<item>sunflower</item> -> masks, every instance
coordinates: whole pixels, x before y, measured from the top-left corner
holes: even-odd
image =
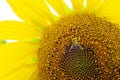
[[[24,22],[14,21],[4,21],[0,22],[0,38],[1,42],[0,49],[0,80],[120,80],[120,22],[120,13],[119,0],[94,0],[96,1],[88,0],[7,0],[10,5],[15,12]],[[7,40],[18,40],[13,43],[6,43]]]

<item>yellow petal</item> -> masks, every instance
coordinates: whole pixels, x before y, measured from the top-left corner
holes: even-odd
[[[37,65],[35,64],[31,64],[33,65],[25,65],[17,69],[16,70],[16,71],[10,74],[5,76],[5,77],[0,79],[1,80],[39,80],[35,77],[33,77],[34,75],[37,76],[36,69],[37,71]],[[33,73],[34,73],[34,74],[33,75]]]
[[[31,64],[35,64],[37,62],[36,58],[37,60],[36,56],[37,50],[39,45],[34,44],[20,43],[8,43],[10,44],[5,44],[0,46],[0,78],[2,78],[6,76],[8,76],[12,73],[16,72],[16,70],[24,66],[25,65]],[[20,74],[19,76],[20,78],[22,74]],[[8,79],[11,80],[13,79]],[[16,80],[18,80],[17,78]]]
[[[116,23],[120,23],[120,6],[119,8],[120,4],[120,0],[104,0],[103,4],[100,9],[97,15],[99,16],[103,16],[106,17],[111,21]]]
[[[48,7],[45,3],[44,0],[16,0],[18,1],[14,0],[7,0],[8,2],[8,4],[9,2],[11,6],[17,15],[27,22],[31,24],[32,23],[37,24],[35,25],[40,25],[47,26],[52,22],[54,21],[54,18],[50,11]]]
[[[64,0],[47,0],[47,1],[55,10],[59,15],[61,17],[65,16],[66,14],[66,9],[65,11],[66,4],[62,1]]]
[[[87,11],[92,13],[97,12],[100,7],[101,7],[103,0],[86,0],[86,5]]]
[[[3,39],[10,39],[19,40],[23,40],[31,38],[38,36],[42,35],[41,34],[40,32],[25,24],[25,23],[13,21],[2,21],[4,22],[0,22],[0,40]]]
[[[81,13],[81,12],[84,7],[84,0],[71,0],[72,2],[73,8],[76,14],[77,13]]]

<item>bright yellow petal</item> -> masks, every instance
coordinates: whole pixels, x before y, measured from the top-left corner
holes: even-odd
[[[84,7],[84,0],[71,0],[72,2],[73,8],[76,14],[77,13],[81,13],[81,12]]]
[[[86,7],[87,11],[92,13],[96,13],[101,6],[103,2],[103,0],[86,0]],[[85,4],[85,3],[84,2],[84,4]]]
[[[5,77],[11,75],[12,73],[17,72],[18,69],[22,68],[26,65],[34,64],[38,61],[34,59],[37,59],[36,56],[37,51],[38,47],[39,46],[34,44],[20,43],[11,43],[9,44],[5,44],[1,46],[0,47],[0,80]],[[9,80],[19,80],[18,78],[20,78],[22,80],[21,77],[23,78],[24,72],[26,71],[22,72],[21,72],[17,78],[17,79],[6,79]],[[31,69],[30,71],[28,70],[26,70],[29,71],[30,73]],[[29,76],[29,73],[28,74]]]
[[[37,24],[35,25],[40,25],[47,26],[52,22],[54,21],[54,18],[50,11],[48,7],[45,3],[44,0],[7,0],[8,2],[8,4],[9,2],[11,6],[17,15],[27,22]]]
[[[65,16],[66,14],[66,7],[67,7],[65,3],[64,4],[63,0],[47,0],[47,1],[55,10],[59,15],[61,17]]]
[[[120,4],[120,0],[104,0],[103,4],[100,9],[98,13],[98,16],[103,16],[108,18],[108,20],[109,20],[116,23],[120,23],[120,6],[119,8]]]
[[[37,65],[36,64],[32,64],[30,65],[26,65],[21,67],[17,69],[16,70],[16,71],[10,74],[5,76],[5,77],[0,79],[1,80],[38,80],[38,78],[32,76],[35,76],[33,75],[37,76],[37,73],[35,72],[37,69]]]
[[[0,40],[3,39],[10,39],[19,40],[23,40],[31,38],[38,36],[42,35],[41,34],[40,32],[25,24],[25,23],[13,21],[2,21],[4,22],[0,22]]]

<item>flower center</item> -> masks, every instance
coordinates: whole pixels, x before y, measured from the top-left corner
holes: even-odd
[[[97,68],[97,64],[96,61],[97,63],[94,52],[91,48],[85,48],[82,46],[81,45],[72,43],[71,45],[66,47],[65,52],[65,54],[61,56],[61,61],[60,59],[59,67],[63,70],[64,70],[65,73],[73,76],[74,75],[78,74],[80,75],[84,75],[92,77],[94,77],[98,74],[97,73],[95,69]]]
[[[120,32],[119,25],[109,22],[105,19],[100,17],[96,17],[96,16],[92,14],[88,14],[84,13],[85,14],[78,14],[70,15],[61,19],[53,24],[49,29],[47,29],[40,44],[39,53],[38,51],[39,65],[39,74],[40,80],[77,80],[75,79],[80,80],[82,79],[87,80],[100,80],[100,79],[104,80],[108,80],[115,79],[116,80],[120,78],[119,70],[120,68],[120,54],[119,56],[120,48]]]

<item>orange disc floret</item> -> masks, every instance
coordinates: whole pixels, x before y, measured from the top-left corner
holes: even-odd
[[[39,76],[40,80],[101,80],[99,79],[106,80],[119,80],[120,78],[120,30],[120,26],[116,24],[114,24],[108,21],[104,18],[98,17],[96,17],[96,15],[85,13],[83,14],[78,14],[70,15],[60,19],[60,20],[53,24],[52,25],[49,29],[47,29],[40,44],[39,51],[38,49],[39,69]]]

